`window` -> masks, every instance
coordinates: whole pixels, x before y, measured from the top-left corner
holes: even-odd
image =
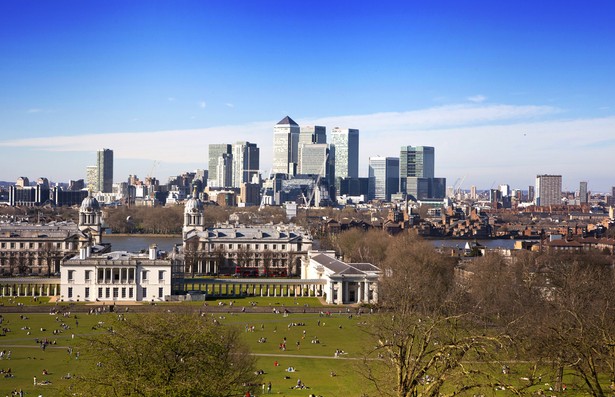
[[[19,248],[24,248],[24,243],[19,243]]]
[[[68,298],[72,298],[73,296],[73,289],[74,288],[70,287],[68,289]]]
[[[268,245],[266,244],[264,244],[264,250],[267,250],[268,249]]]
[[[98,276],[97,281],[98,283],[102,283],[104,279],[104,269],[100,268],[98,270]]]
[[[90,281],[91,276],[91,272],[93,271],[89,270],[86,270],[85,273],[85,281]]]
[[[164,275],[165,271],[163,270],[159,270],[159,275],[158,277],[159,281],[164,281]]]
[[[277,249],[277,245],[275,244],[273,244],[272,249],[275,250]]]
[[[102,298],[103,296],[103,288],[101,287],[99,288],[98,289],[98,298]]]
[[[259,248],[259,244],[255,244],[254,247],[257,251]]]
[[[158,292],[158,296],[159,298],[163,298],[163,289],[164,291],[163,287],[160,287]]]
[[[147,299],[147,289],[148,288],[144,287],[142,289],[142,295],[143,299]]]
[[[228,244],[228,248],[231,249],[233,248],[233,244]]]
[[[121,296],[122,298],[126,298],[126,289],[124,286],[121,290]]]
[[[85,297],[86,299],[90,297],[90,289],[91,288],[87,287],[85,289]]]
[[[131,288],[133,287],[129,288],[129,298],[133,298],[133,288]]]
[[[142,280],[147,280],[148,278],[148,271],[144,270],[143,272],[142,270]]]
[[[113,290],[113,298],[116,299],[119,297],[119,289],[118,287],[114,287]]]
[[[69,270],[68,273],[68,281],[74,281],[74,276],[75,270]]]
[[[105,296],[106,298],[110,298],[110,289],[111,288],[107,287],[105,289]]]
[[[286,247],[283,243],[281,246],[281,250],[285,250],[286,248]]]

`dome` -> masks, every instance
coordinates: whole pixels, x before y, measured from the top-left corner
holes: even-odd
[[[82,202],[80,207],[80,211],[90,212],[93,211],[99,211],[100,209],[100,205],[98,201],[94,197],[90,196],[87,196]]]
[[[191,198],[187,200],[185,205],[184,212],[185,214],[200,212],[203,210],[203,203],[198,198],[192,197]]]

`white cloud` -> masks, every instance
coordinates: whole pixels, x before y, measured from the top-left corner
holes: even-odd
[[[206,108],[207,104],[205,101],[200,101],[198,105],[199,105],[199,107],[203,109]]]
[[[43,111],[42,109],[36,108],[30,108],[32,109],[28,109],[27,113],[39,113]]]
[[[329,131],[336,126],[360,129],[360,174],[366,175],[369,155],[398,156],[401,145],[423,145],[436,147],[436,175],[448,178],[451,185],[456,178],[465,176],[464,188],[474,184],[481,188],[488,188],[493,183],[508,183],[515,188],[525,188],[534,182],[535,174],[554,173],[563,175],[564,187],[578,185],[579,180],[589,180],[591,189],[606,189],[615,183],[612,173],[603,163],[611,158],[614,147],[615,117],[584,119],[553,119],[562,113],[559,109],[547,106],[475,105],[456,105],[401,112],[393,112],[308,119],[294,118],[301,125],[325,125]],[[127,166],[136,160],[145,161],[159,160],[163,162],[168,175],[159,177],[163,182],[170,175],[197,168],[207,168],[207,146],[212,143],[231,143],[242,140],[253,142],[260,146],[261,169],[269,169],[272,161],[272,129],[279,118],[274,119],[260,122],[185,130],[96,134],[39,138],[25,138],[0,141],[0,147],[12,148],[11,152],[36,151],[41,159],[59,163],[57,152],[70,152],[75,153],[62,158],[70,159],[88,152],[92,153],[104,146],[114,149],[117,178],[139,171]],[[10,169],[12,164],[4,164],[0,157],[0,169]],[[68,163],[62,166],[68,170],[76,166]],[[40,171],[46,169],[44,164],[39,164]],[[77,166],[84,169],[87,164]]]
[[[230,103],[226,103],[225,105],[230,108],[234,108],[234,104]]]
[[[480,103],[484,102],[487,98],[488,97],[478,94],[480,95],[476,95],[472,96],[466,98],[468,101],[476,103]]]
[[[176,100],[176,98],[174,97],[169,97],[166,99],[170,102],[175,102]]]

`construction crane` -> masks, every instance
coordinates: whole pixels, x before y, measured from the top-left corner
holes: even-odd
[[[324,159],[322,167],[316,179],[314,186],[310,195],[309,199],[306,204],[308,209],[309,208],[311,207],[311,203],[314,198],[316,191],[319,187],[320,180],[324,172],[325,172],[327,160],[328,160],[329,154],[327,154]],[[320,205],[320,201],[319,199],[318,208]]]
[[[261,196],[262,196],[260,205],[258,211],[260,211],[264,208],[265,204],[266,195],[265,194],[266,191],[264,185],[264,180],[263,183],[263,187],[261,192]],[[273,169],[272,167],[269,171],[267,180],[271,180],[273,171]]]

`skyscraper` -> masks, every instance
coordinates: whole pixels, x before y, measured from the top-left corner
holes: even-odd
[[[354,129],[334,127],[331,133],[330,143],[335,146],[335,170],[336,178],[358,178],[359,158],[359,129]]]
[[[326,143],[326,127],[322,126],[300,126],[299,145],[304,144],[322,144]]]
[[[299,125],[289,117],[287,116],[279,122],[274,127],[273,158],[273,173],[280,173],[294,175],[296,171],[296,167],[298,162],[298,146],[300,131]]]
[[[435,173],[435,151],[434,147],[420,146],[402,146],[400,156],[400,177],[433,178]]]
[[[230,187],[232,183],[233,169],[232,163],[233,161],[233,154],[222,154],[218,159],[218,163],[216,167],[216,179],[217,187]]]
[[[581,205],[589,203],[588,202],[588,191],[587,187],[588,183],[586,181],[582,181],[581,183],[580,181],[579,194],[579,202]]]
[[[368,195],[368,199],[372,200],[374,199],[390,201],[391,195],[397,193],[399,185],[399,158],[393,157],[370,157],[369,161],[368,178],[369,176]]]
[[[557,205],[561,204],[562,180],[562,175],[537,175],[535,187],[535,204],[538,206],[542,206]]]
[[[109,149],[102,149],[97,152],[97,183],[96,190],[105,193],[111,193],[113,184],[113,151]]]
[[[446,194],[446,178],[435,178],[435,148],[426,146],[402,146],[400,153],[400,166],[399,191],[407,194],[410,198],[415,200],[428,199],[438,199],[443,198]]]
[[[232,185],[234,187],[241,187],[241,183],[247,183],[251,182],[253,176],[259,174],[259,149],[255,143],[245,142],[236,142],[232,148],[233,159],[232,164],[233,164],[232,169],[233,176]]]
[[[224,186],[216,180],[218,175],[218,171],[217,169],[220,157],[224,155],[230,155],[232,152],[232,148],[230,144],[209,144],[208,151],[208,173],[210,181],[208,181],[208,185],[217,187]]]

